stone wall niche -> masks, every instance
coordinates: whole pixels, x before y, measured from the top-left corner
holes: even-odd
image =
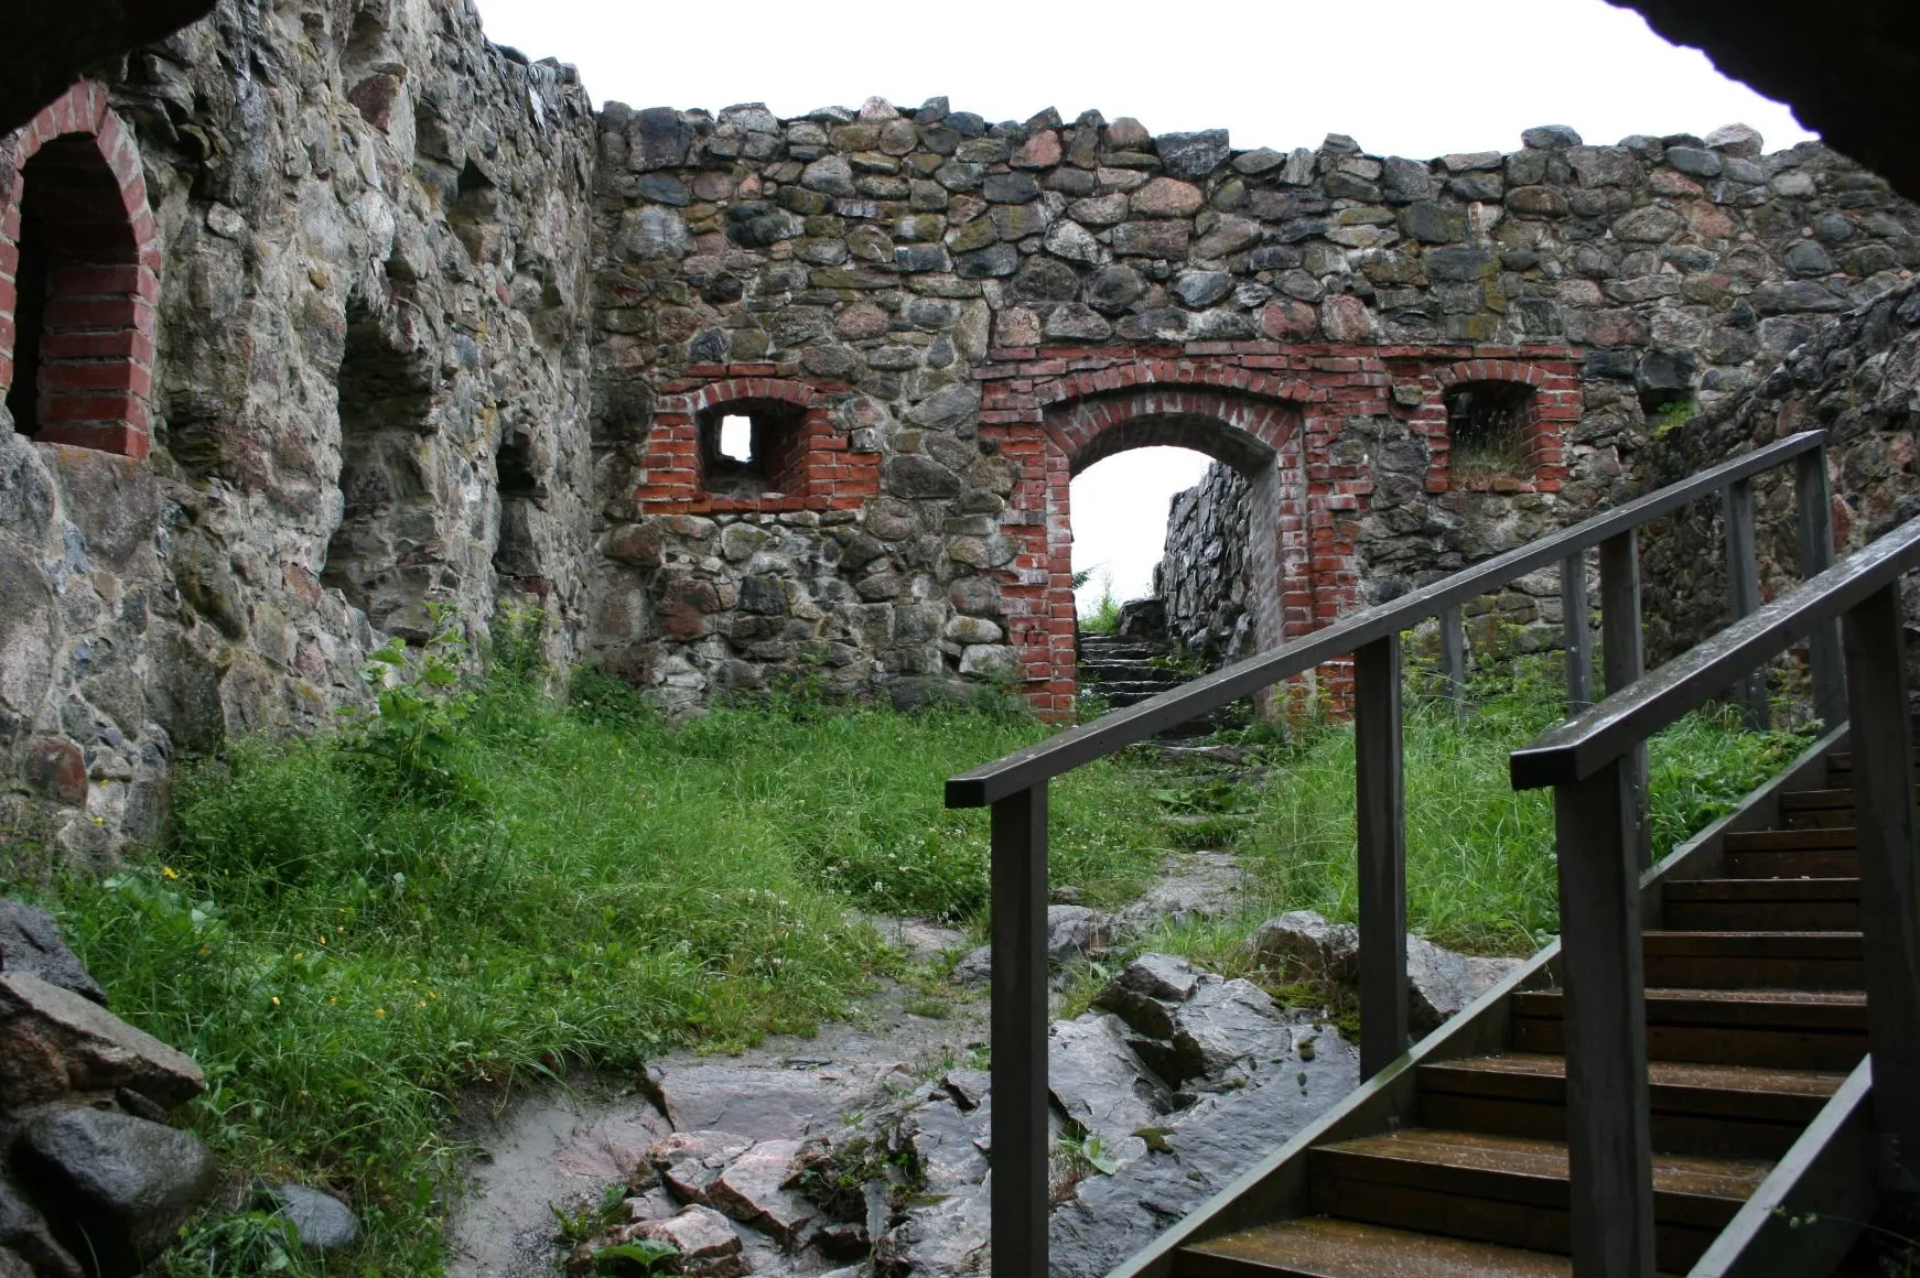
[[[1523,382],[1484,380],[1455,383],[1444,394],[1447,411],[1451,482],[1457,488],[1486,489],[1498,479],[1531,479],[1532,469],[1529,460],[1530,439],[1539,427],[1534,388]]]
[[[420,644],[433,632],[425,604],[437,585],[446,557],[438,526],[430,446],[431,376],[419,354],[405,351],[367,307],[357,302],[349,307],[345,351],[338,380],[343,514],[329,545],[321,582],[340,590],[376,630]]]
[[[106,105],[106,92],[83,81],[20,132],[0,142],[0,388],[17,431],[42,442],[66,444],[142,458],[150,449],[152,373],[159,256],[152,243],[155,229],[134,144]]]

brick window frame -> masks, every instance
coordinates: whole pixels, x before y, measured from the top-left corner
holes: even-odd
[[[668,384],[656,407],[634,496],[644,514],[736,514],[855,509],[880,492],[878,444],[834,418],[831,397],[846,390],[845,385],[778,377],[772,365],[698,365],[687,377]],[[719,424],[727,416],[746,416],[763,424],[754,441],[756,457],[749,483],[715,486],[709,480],[709,460],[718,455]]]
[[[137,149],[131,132],[111,110],[104,87],[82,80],[0,144],[0,397],[11,391],[22,352],[18,352],[23,215],[27,200],[48,199],[59,216],[48,226],[46,296],[36,352],[25,363],[38,366],[37,418],[30,432],[35,441],[78,446],[135,458],[145,458],[151,449],[153,370],[162,261]],[[55,184],[29,189],[28,182]]]
[[[1569,371],[1556,371],[1534,363],[1500,359],[1473,359],[1436,369],[1428,379],[1426,400],[1416,418],[1416,430],[1426,438],[1431,459],[1428,480],[1430,490],[1507,493],[1550,493],[1559,491],[1568,478],[1566,434],[1580,420],[1581,398],[1578,379]],[[1518,464],[1513,474],[1456,476],[1452,464],[1451,400],[1458,391],[1477,384],[1507,384],[1527,388],[1517,427]]]

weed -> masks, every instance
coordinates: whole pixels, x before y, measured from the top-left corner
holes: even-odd
[[[1114,596],[1110,572],[1101,571],[1102,593],[1089,610],[1083,612],[1079,618],[1078,625],[1082,633],[1100,635],[1113,635],[1117,630],[1121,603]]]
[[[591,1255],[596,1274],[610,1278],[640,1278],[657,1273],[670,1272],[664,1266],[680,1253],[671,1244],[654,1240],[638,1240],[596,1249]]]

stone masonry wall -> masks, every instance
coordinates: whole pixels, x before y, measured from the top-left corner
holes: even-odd
[[[1250,520],[1250,493],[1245,480],[1232,468],[1216,464],[1210,468],[1199,484],[1171,498],[1163,557],[1154,570],[1153,594],[1164,601],[1167,637],[1213,664],[1223,664],[1253,654],[1253,642],[1247,533]]]
[[[155,831],[175,750],[212,748],[230,731],[316,729],[366,691],[357,675],[367,651],[390,634],[423,635],[429,600],[456,606],[478,638],[501,601],[540,603],[555,617],[554,648],[567,652],[586,604],[589,511],[587,197],[593,142],[588,104],[571,71],[488,46],[471,5],[433,0],[312,0],[274,6],[226,0],[211,18],[135,55],[113,85],[83,85],[0,149],[0,346],[14,345],[17,271],[32,270],[37,203],[86,197],[92,172],[111,170],[140,256],[124,293],[69,297],[58,254],[41,350],[52,360],[56,316],[73,331],[75,369],[116,379],[122,434],[89,441],[50,419],[43,392],[36,423],[0,417],[0,830],[86,854]],[[118,279],[88,277],[73,289],[118,289]]]
[[[1828,466],[1836,550],[1842,554],[1858,549],[1920,512],[1920,292],[1909,282],[1814,334],[1758,385],[1706,409],[1697,419],[1656,439],[1645,452],[1640,474],[1649,486],[1668,482],[1798,431],[1821,428],[1829,431]],[[1700,502],[1665,522],[1643,551],[1643,584],[1650,661],[1666,660],[1729,620],[1723,522],[1717,503]],[[1755,478],[1756,534],[1763,600],[1800,581],[1794,473],[1790,465]],[[1910,579],[1902,587],[1909,629],[1920,629],[1920,594]]]
[[[1234,151],[1224,131],[1154,137],[1133,121],[1053,115],[994,126],[936,101],[907,114],[878,101],[785,121],[753,106],[709,114],[610,107],[602,114],[596,203],[598,441],[610,501],[602,534],[610,561],[590,642],[669,701],[686,704],[781,673],[818,668],[846,687],[887,686],[905,702],[958,675],[1011,677],[1042,709],[1064,709],[1072,696],[1069,477],[1121,448],[1174,442],[1212,453],[1254,484],[1255,634],[1264,645],[1528,539],[1625,492],[1651,407],[1696,397],[1708,403],[1757,380],[1827,315],[1893,286],[1920,256],[1914,213],[1878,180],[1814,145],[1766,157],[1751,130],[1587,146],[1565,128],[1530,130],[1522,152],[1453,155],[1429,162],[1369,156],[1337,136],[1313,151]],[[704,485],[702,421],[758,403],[787,405],[818,466],[749,496]],[[1452,473],[1452,396],[1492,382],[1520,383],[1512,457]],[[1528,623],[1546,611],[1525,591],[1500,605],[1507,619]]]

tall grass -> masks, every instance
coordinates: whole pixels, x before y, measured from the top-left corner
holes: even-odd
[[[207,1071],[211,1090],[187,1114],[241,1183],[255,1176],[295,1177],[343,1191],[368,1220],[369,1239],[331,1273],[429,1275],[441,1267],[439,1228],[457,1155],[446,1134],[462,1094],[559,1073],[576,1064],[627,1070],[672,1043],[724,1048],[835,1017],[878,973],[898,966],[859,911],[878,910],[977,920],[986,905],[985,814],[947,812],[940,803],[944,776],[1040,738],[1041,724],[994,706],[944,709],[914,717],[786,697],[771,707],[723,709],[676,730],[646,712],[622,685],[586,674],[570,707],[551,705],[522,680],[499,679],[465,707],[419,788],[352,739],[237,743],[222,760],[182,771],[169,843],[110,879],[58,882],[49,903],[121,1014],[192,1054]],[[1128,897],[1154,869],[1152,803],[1119,763],[1057,785],[1053,821],[1056,876],[1096,902]],[[273,1249],[250,1216],[213,1214],[170,1261],[177,1275],[251,1273]]]
[[[1462,721],[1444,701],[1415,701],[1404,724],[1408,913],[1410,930],[1450,947],[1477,953],[1528,954],[1559,931],[1551,791],[1514,792],[1508,779],[1508,755],[1563,715],[1554,662],[1520,659],[1505,684],[1478,680]],[[1264,754],[1268,768],[1256,792],[1240,796],[1237,847],[1250,883],[1238,917],[1167,932],[1147,942],[1230,968],[1246,964],[1241,944],[1260,921],[1290,909],[1313,909],[1341,923],[1358,919],[1353,733],[1349,724],[1319,722]],[[1727,811],[1806,745],[1806,738],[1789,733],[1745,733],[1729,712],[1704,710],[1688,716],[1649,742],[1652,838],[1657,856]]]

